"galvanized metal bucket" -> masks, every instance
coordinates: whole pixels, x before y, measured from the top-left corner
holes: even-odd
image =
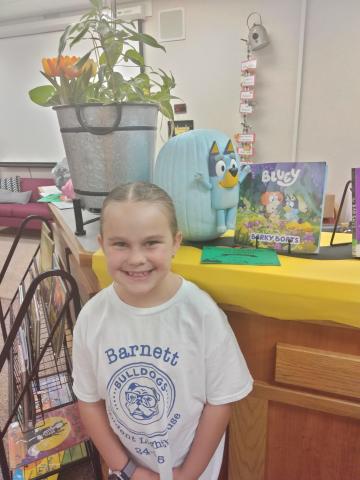
[[[71,177],[76,195],[80,200],[82,208],[92,211],[100,211],[104,199],[111,189],[122,183],[137,181],[152,181],[154,161],[158,110],[158,106],[154,104],[134,103],[104,104],[85,104],[74,106],[59,106],[53,107],[57,114],[69,167]]]

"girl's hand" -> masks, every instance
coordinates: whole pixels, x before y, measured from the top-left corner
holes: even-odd
[[[143,467],[138,466],[134,472],[133,477],[132,475],[132,480],[160,480],[160,478],[159,474],[155,473],[152,471]]]

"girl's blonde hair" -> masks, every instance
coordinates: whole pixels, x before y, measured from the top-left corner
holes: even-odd
[[[100,219],[100,234],[103,235],[103,227],[106,207],[113,202],[142,202],[152,204],[156,204],[164,210],[169,221],[169,225],[174,238],[178,231],[178,227],[175,209],[172,199],[163,189],[154,184],[147,182],[134,182],[120,185],[111,190],[103,202]]]

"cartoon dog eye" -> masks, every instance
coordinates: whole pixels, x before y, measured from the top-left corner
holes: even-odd
[[[230,169],[233,168],[237,168],[237,164],[235,159],[232,159],[230,163]]]
[[[226,165],[224,161],[222,160],[221,160],[217,162],[215,167],[216,175],[218,176],[222,176],[224,173],[226,169]]]
[[[151,395],[147,394],[140,394],[133,392],[126,392],[126,399],[128,403],[132,404],[136,403],[138,404],[142,403],[141,404],[148,408],[152,408],[156,406],[157,401],[155,397]]]

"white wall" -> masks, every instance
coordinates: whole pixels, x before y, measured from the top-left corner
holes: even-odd
[[[255,112],[249,119],[257,134],[256,161],[291,161],[293,157],[294,121],[298,67],[298,55],[302,6],[305,0],[152,0],[152,15],[145,23],[145,32],[158,36],[158,10],[174,7],[185,7],[186,40],[165,43],[167,54],[157,50],[146,49],[147,62],[173,72],[177,82],[176,94],[187,104],[188,114],[178,115],[177,119],[193,119],[197,128],[217,128],[232,137],[240,128],[239,100],[240,80],[240,61],[246,57],[245,44],[240,39],[247,36],[246,18],[250,12],[259,11],[272,43],[257,53],[258,65],[256,89],[257,104]],[[350,0],[342,3],[328,0],[308,0],[306,24],[302,88],[301,93],[297,156],[298,161],[326,160],[329,165],[328,191],[335,192],[338,203],[352,166],[358,166],[357,149],[359,141],[357,115],[360,94],[357,86],[360,70],[360,64],[357,60],[358,26],[360,15],[360,1]],[[0,81],[0,161],[59,161],[64,154],[55,114],[52,110],[36,106],[27,98],[27,90],[43,82],[39,73],[41,56],[55,56],[59,32],[0,40],[0,56],[3,66]],[[163,124],[163,140],[168,136]],[[351,211],[347,205],[347,217]]]
[[[158,10],[181,6],[185,8],[186,40],[163,43],[167,50],[166,56],[161,50],[146,50],[147,61],[151,64],[161,65],[164,69],[172,71],[177,82],[176,92],[188,105],[188,115],[178,115],[177,119],[194,119],[196,128],[215,128],[223,131],[232,137],[240,128],[241,118],[239,112],[240,74],[240,62],[246,58],[246,45],[240,38],[246,38],[248,32],[246,21],[248,14],[255,10],[260,11],[272,42],[269,46],[257,52],[258,68],[256,83],[256,91],[257,105],[255,113],[248,119],[258,133],[257,156],[258,161],[285,161],[290,159],[292,143],[292,129],[296,75],[299,19],[301,2],[297,0],[276,0],[271,2],[258,0],[225,0],[221,3],[217,0],[154,0],[153,5],[153,17],[146,22],[146,31],[158,37]],[[274,13],[281,12],[281,17]]]
[[[28,95],[28,91],[34,87],[48,83],[44,77],[40,74],[42,57],[49,57],[56,56],[59,32],[12,38],[0,39],[0,55],[2,66],[0,80],[0,166],[2,161],[39,161],[56,162],[62,159],[65,155],[55,112],[50,108],[46,108],[33,104]]]
[[[360,70],[360,65],[357,60],[358,26],[360,15],[360,3],[356,0],[347,0],[346,4],[324,0],[223,0],[153,0],[153,17],[146,22],[147,32],[157,36],[158,30],[158,10],[184,6],[186,19],[186,40],[164,43],[167,49],[167,56],[159,51],[147,51],[147,57],[149,61],[173,72],[178,84],[176,92],[188,105],[188,115],[177,115],[177,119],[194,119],[196,128],[217,128],[231,136],[239,130],[240,118],[238,111],[239,102],[240,62],[246,55],[245,44],[240,39],[247,36],[246,19],[250,12],[259,11],[271,41],[269,46],[255,52],[258,62],[256,85],[257,107],[249,120],[257,134],[256,149],[256,162],[282,161],[327,161],[329,166],[328,191],[336,193],[336,200],[339,205],[345,183],[350,177],[350,167],[360,166],[357,151],[359,141],[357,115],[360,92],[357,86]],[[299,47],[302,7],[307,4],[307,9],[297,148],[294,142],[294,133],[297,86]],[[350,218],[350,195],[343,212],[346,218]]]
[[[329,166],[328,191],[336,192],[337,202],[339,203],[345,183],[351,178],[351,167],[360,167],[360,152],[359,117],[360,95],[359,81],[360,75],[360,65],[358,52],[359,38],[360,4],[359,0],[347,0],[341,3],[323,0],[309,0],[309,4],[306,29],[306,38],[304,62],[303,95],[302,94],[298,156],[299,160],[315,161],[326,160]],[[348,194],[346,205],[346,214],[349,219],[351,215],[350,202],[350,195]]]

